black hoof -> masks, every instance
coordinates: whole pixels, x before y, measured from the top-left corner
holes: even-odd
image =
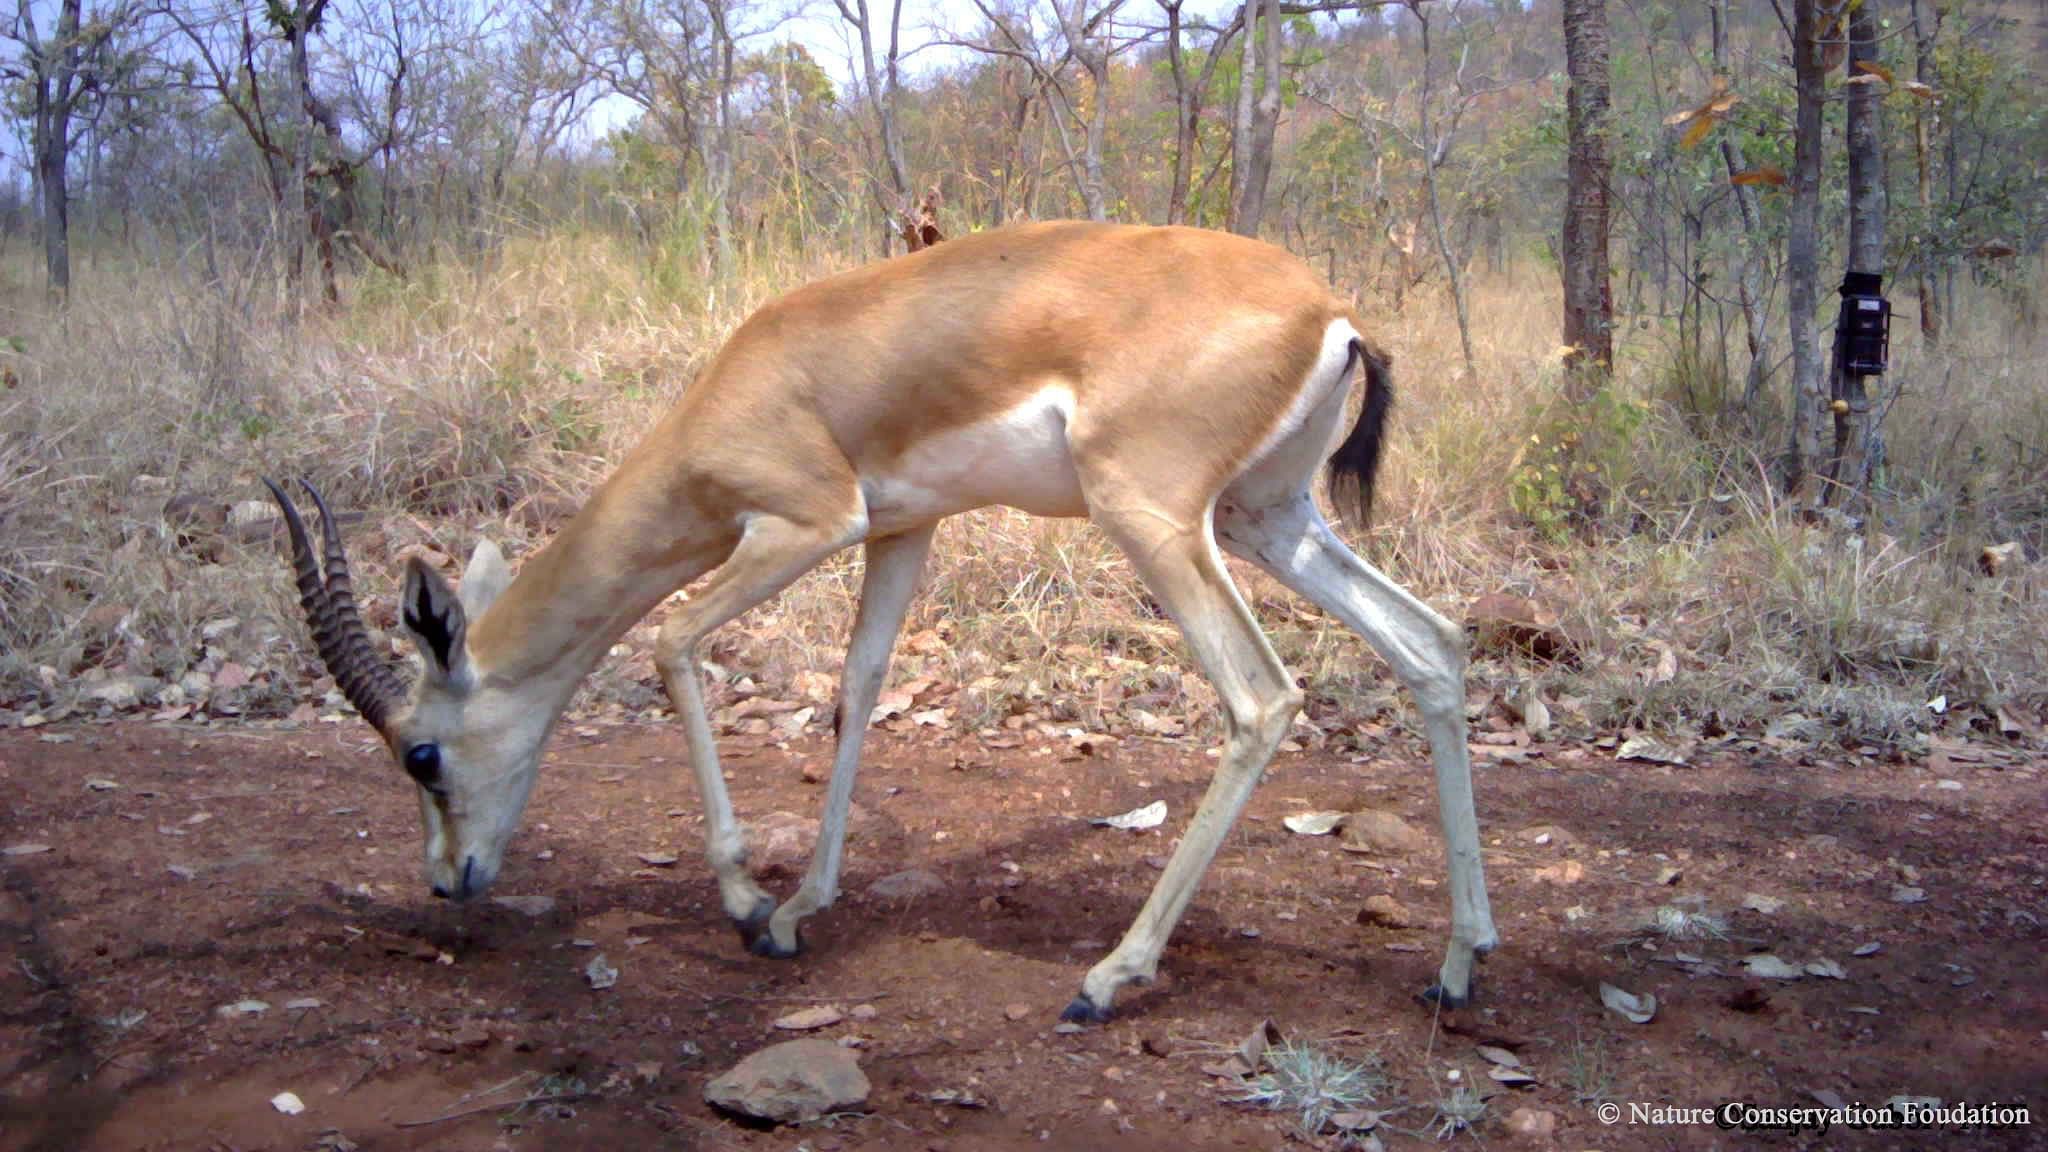
[[[1109,1022],[1114,1015],[1110,1007],[1096,1005],[1085,992],[1076,996],[1061,1013],[1061,1021],[1066,1023],[1087,1024],[1104,1024]]]
[[[744,948],[751,952],[756,950],[758,941],[767,938],[769,922],[775,909],[775,901],[764,895],[745,918],[734,918],[732,922]]]
[[[751,942],[748,947],[752,954],[759,957],[775,959],[789,959],[798,956],[803,950],[802,930],[799,930],[795,946],[785,949],[777,944],[772,933],[764,929]]]
[[[1421,995],[1422,1002],[1439,1006],[1448,1010],[1462,1009],[1470,1005],[1476,990],[1476,979],[1468,988],[1465,996],[1452,996],[1439,984],[1431,984]]]

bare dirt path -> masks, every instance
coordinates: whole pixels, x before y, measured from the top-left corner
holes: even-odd
[[[1479,1004],[1436,1020],[1414,995],[1431,979],[1445,933],[1439,849],[1363,855],[1283,829],[1282,817],[1308,809],[1381,808],[1429,832],[1435,804],[1421,751],[1397,737],[1364,764],[1318,754],[1282,755],[1169,950],[1159,986],[1129,997],[1117,1023],[1073,1036],[1052,1029],[1080,976],[1135,912],[1214,763],[1191,745],[1122,743],[1079,758],[1065,745],[872,734],[842,902],[808,927],[808,955],[788,964],[748,958],[718,914],[678,731],[657,727],[581,729],[558,740],[496,895],[550,897],[551,907],[447,906],[423,891],[412,789],[354,728],[228,729],[118,723],[0,734],[0,960],[0,1149],[593,1148],[1229,1150],[1286,1146],[1286,1120],[1229,1106],[1202,1066],[1269,1016],[1288,1034],[1385,1062],[1386,1146],[1413,1146],[1455,1083],[1488,1083],[1478,1044],[1511,1047],[1541,1082],[1493,1097],[1477,1129],[1490,1146],[1583,1149],[1734,1147],[2048,1147],[2048,796],[2038,764],[1932,770],[1835,754],[1808,763],[1733,761],[1677,768],[1618,762],[1597,749],[1546,746],[1525,763],[1482,765],[1478,785],[1503,948],[1482,970]],[[700,1097],[706,1079],[770,1040],[773,1018],[819,1002],[875,1009],[823,1034],[862,1038],[872,1111],[801,1130],[753,1131],[715,1114]],[[1902,1094],[2033,1107],[2033,1127],[1970,1132],[1769,1134],[1597,1122],[1597,1099],[1708,1108],[1725,1100],[1805,1106],[1816,1091],[1872,1104]],[[785,893],[803,864],[785,845],[820,805],[823,746],[725,740],[742,818],[773,828],[767,872]],[[1626,946],[1631,931],[1661,905],[1691,897],[1727,919],[1731,939]],[[1739,965],[1749,952],[1840,963],[1847,979],[1757,980]],[[1089,827],[1077,817],[1121,812],[1159,798],[1172,809],[1164,829],[1134,834]],[[1632,1025],[1599,1005],[1601,981],[1659,997],[1656,1019]],[[1367,897],[1393,896],[1418,924],[1401,930],[1356,922]],[[869,885],[910,868],[939,881],[925,895],[883,899]],[[1554,1136],[1516,1136],[1503,1123],[1519,1107],[1554,1115]],[[600,951],[621,973],[616,987],[592,990],[583,968]],[[1771,915],[1741,908],[1750,893],[1784,901]],[[982,1100],[978,1110],[931,1102],[946,1091]],[[285,1090],[306,1104],[290,1117],[268,1103]],[[574,1098],[512,1108],[536,1092]]]

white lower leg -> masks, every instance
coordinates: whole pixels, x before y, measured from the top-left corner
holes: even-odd
[[[1155,976],[1164,947],[1191,900],[1214,857],[1238,819],[1302,701],[1302,693],[1289,687],[1267,714],[1243,730],[1233,723],[1219,768],[1151,895],[1115,949],[1089,971],[1082,984],[1082,994],[1099,1013],[1111,1008],[1117,991],[1129,983],[1149,983]]]
[[[933,526],[868,542],[861,600],[842,673],[835,756],[819,837],[804,879],[795,894],[774,912],[769,927],[773,947],[780,953],[792,953],[798,948],[798,926],[803,919],[830,906],[836,896],[846,828],[865,730],[879,694],[893,647],[931,543]]]
[[[1464,638],[1455,626],[1351,552],[1328,526],[1305,492],[1278,506],[1249,510],[1224,503],[1217,512],[1217,535],[1229,547],[1367,638],[1416,696],[1431,747],[1448,864],[1453,934],[1438,979],[1442,996],[1455,1003],[1468,996],[1473,957],[1491,950],[1498,942],[1485,887],[1464,717]]]
[[[706,823],[706,855],[719,884],[721,904],[728,917],[743,925],[756,924],[773,909],[773,901],[750,876],[745,867],[747,853],[743,833],[737,822],[718,759],[704,699],[694,642],[677,644],[674,652],[664,652],[660,665],[665,684],[684,726],[691,767],[703,801]]]

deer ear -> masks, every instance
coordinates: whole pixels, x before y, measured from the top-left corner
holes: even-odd
[[[487,539],[480,539],[475,547],[460,582],[459,597],[467,619],[479,619],[510,583],[512,575],[502,552],[496,544]]]
[[[466,615],[462,602],[441,576],[416,556],[408,560],[402,596],[401,621],[416,643],[425,660],[428,675],[456,687],[466,687],[469,672],[465,646]]]

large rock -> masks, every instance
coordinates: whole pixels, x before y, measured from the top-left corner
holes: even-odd
[[[780,1123],[797,1123],[815,1120],[832,1113],[860,1108],[865,1104],[870,1090],[869,1081],[859,1067],[855,1052],[828,1040],[811,1038],[788,1041],[757,1051],[706,1085],[705,1099],[714,1106],[752,1118]]]
[[[1344,851],[1372,855],[1398,855],[1425,851],[1432,846],[1432,838],[1395,813],[1376,810],[1362,810],[1348,815],[1344,820],[1341,846]]]

